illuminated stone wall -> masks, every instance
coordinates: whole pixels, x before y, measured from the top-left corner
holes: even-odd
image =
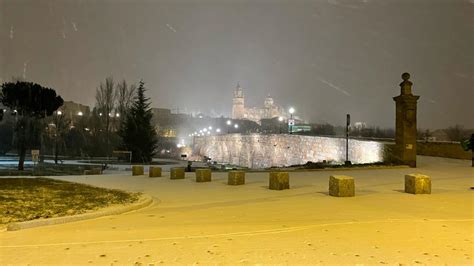
[[[253,168],[265,168],[275,166],[280,167],[307,163],[308,161],[315,162],[320,162],[324,160],[335,162],[345,162],[345,138],[337,138],[291,135],[283,134],[264,135],[256,134],[249,135],[231,134],[225,135],[201,137],[196,137],[194,141],[193,151],[194,155],[207,156],[212,160],[222,163],[228,163]],[[384,147],[383,143],[373,141],[351,140],[349,142],[349,159],[354,163],[370,163],[383,161]]]

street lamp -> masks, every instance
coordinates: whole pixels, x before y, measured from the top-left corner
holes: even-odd
[[[232,124],[231,120],[227,120],[226,123],[228,127],[227,130],[228,135],[230,131],[230,127]]]
[[[278,119],[279,123],[278,122],[279,126],[279,134],[283,133],[281,131],[281,125],[284,119],[284,118],[280,116]]]
[[[222,129],[218,128],[216,130],[217,133],[220,133],[222,131],[220,130]]]
[[[83,113],[84,112],[80,111],[76,114],[79,116],[83,116]]]
[[[293,114],[295,111],[296,110],[292,107],[290,107],[289,110],[290,116],[290,120],[288,121],[290,134],[292,134],[293,130],[294,121],[293,118]]]
[[[58,115],[62,115],[62,111],[59,110],[55,113]]]

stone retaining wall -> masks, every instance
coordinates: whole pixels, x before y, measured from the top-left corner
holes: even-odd
[[[244,135],[238,134],[228,134],[226,135],[199,137],[194,138],[193,154],[197,155],[210,157],[212,161],[234,164],[245,167],[256,168],[281,167],[286,166],[304,164],[309,161],[314,162],[321,162],[324,160],[334,162],[345,162],[345,138],[337,138],[280,134],[265,135],[257,134]],[[367,163],[382,162],[384,159],[384,150],[386,145],[382,142],[357,140],[349,139],[349,159],[354,163]]]
[[[420,155],[440,157],[459,159],[471,160],[472,154],[470,151],[464,151],[459,143],[454,143],[432,142],[417,142],[417,154]]]

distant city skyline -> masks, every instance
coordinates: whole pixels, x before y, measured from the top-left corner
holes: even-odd
[[[391,98],[399,94],[400,75],[404,72],[411,72],[414,94],[419,95],[418,128],[438,129],[457,124],[474,129],[471,107],[474,96],[474,55],[473,0],[432,0],[394,1],[390,0],[266,1],[225,0],[129,1],[22,1],[0,0],[0,81],[4,82],[19,77],[53,88],[65,99],[93,106],[96,88],[110,75],[117,81],[125,79],[131,84],[143,79],[153,106],[219,115],[231,116],[233,91],[238,81],[246,91],[246,104],[259,107],[269,93],[284,108],[294,107],[298,115],[311,122],[343,125],[346,113],[352,114],[353,120],[388,128],[394,128],[395,104]]]

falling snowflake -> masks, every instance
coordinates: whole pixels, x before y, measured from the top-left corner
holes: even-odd
[[[172,31],[176,33],[177,32],[176,29],[173,28],[170,24],[166,24],[167,27]]]

